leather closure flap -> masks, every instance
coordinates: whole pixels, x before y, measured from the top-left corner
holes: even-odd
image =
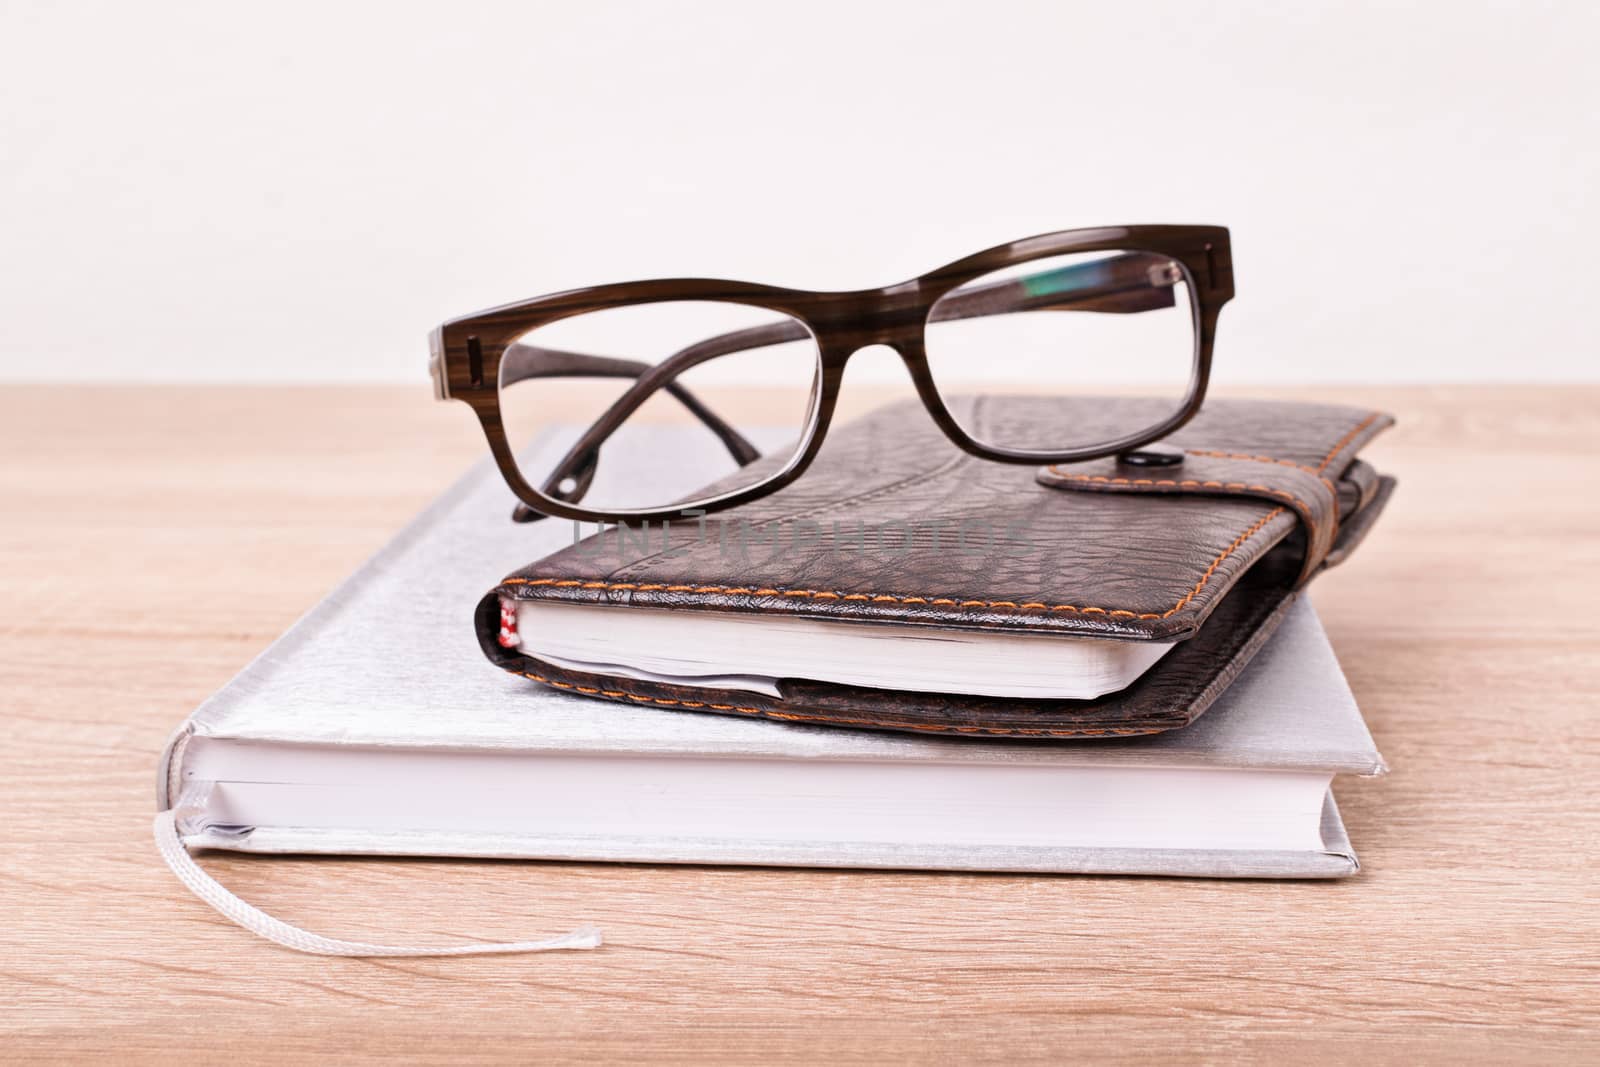
[[[1069,465],[1052,465],[1038,469],[1035,480],[1044,485],[1064,489],[1099,492],[1254,497],[1272,506],[1265,512],[1266,522],[1284,509],[1296,514],[1305,533],[1306,551],[1296,585],[1304,584],[1320,567],[1338,538],[1340,519],[1339,489],[1322,470],[1286,459],[1209,449],[1185,448],[1182,463],[1165,468],[1136,468],[1120,463],[1114,458]]]

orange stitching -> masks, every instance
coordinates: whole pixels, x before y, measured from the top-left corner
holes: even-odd
[[[1322,460],[1316,471],[1319,475],[1326,470],[1333,460],[1353,438],[1379,418],[1379,413],[1373,412],[1338,441]]]
[[[1308,536],[1314,541],[1316,534],[1316,524],[1313,510],[1303,500],[1289,492],[1264,485],[1233,482],[1224,483],[1212,480],[1202,481],[1190,479],[1179,481],[1167,479],[1139,479],[1131,480],[1126,478],[1063,473],[1054,465],[1048,469],[1059,478],[1068,481],[1089,481],[1110,484],[1126,484],[1156,486],[1191,487],[1228,490],[1249,490],[1263,493],[1293,502],[1303,511],[1302,518],[1308,529]]]
[[[1285,509],[1279,505],[1263,516],[1237,537],[1215,557],[1195,585],[1174,606],[1163,613],[1138,613],[1128,610],[1066,604],[1048,605],[1042,602],[1024,602],[912,597],[878,593],[841,594],[807,589],[784,590],[706,585],[693,587],[693,592],[751,595],[777,595],[800,598],[821,598],[909,604],[929,604],[956,607],[1003,607],[1015,610],[1043,610],[1084,614],[1102,614],[1115,617],[1162,620],[1173,616],[1195,598],[1224,561]],[[577,587],[592,589],[679,589],[683,587],[551,578],[506,578],[502,585]]]
[[[1149,486],[1167,486],[1185,488],[1201,488],[1258,491],[1290,501],[1309,512],[1311,507],[1298,497],[1287,491],[1264,485],[1238,482],[1221,482],[1213,480],[1132,479],[1099,475],[1073,474],[1065,473],[1056,466],[1051,466],[1049,470],[1063,480],[1074,481],[1086,481],[1109,484]]]
[[[1168,614],[1175,613],[1192,600],[1207,583],[1219,565],[1241,545],[1285,509],[1280,506],[1265,515],[1237,538],[1208,567],[1195,587],[1170,610]]]
[[[1203,449],[1186,449],[1186,453],[1190,455],[1253,461],[1287,466],[1310,473],[1316,473],[1315,468],[1300,464],[1295,461],[1268,456]]]
[[[1319,480],[1331,491],[1337,491],[1332,481],[1321,474],[1317,469],[1289,460],[1265,456],[1197,449],[1190,449],[1186,452],[1190,455],[1250,461],[1285,466],[1318,476]]]
[[[1262,492],[1295,502],[1305,513],[1304,520],[1308,528],[1308,536],[1314,543],[1316,530],[1312,509],[1303,501],[1286,491],[1262,485],[1233,482],[1223,483],[1215,481],[1134,479],[1065,473],[1057,464],[1047,468],[1061,479],[1072,481],[1090,481],[1108,484],[1190,487]],[[1195,449],[1186,450],[1190,454],[1277,464],[1314,474],[1335,496],[1338,490],[1323,473],[1337,455],[1359,434],[1379,418],[1379,412],[1373,412],[1353,427],[1334,444],[1315,469],[1291,461],[1264,456]],[[1181,607],[1198,591],[1199,585],[1168,614]],[[1201,586],[1210,572],[1210,568],[1202,579]]]
[[[673,707],[702,708],[798,722],[813,722],[902,729],[925,732],[948,732],[1059,737],[1074,736],[1134,736],[1152,733],[1157,730],[1114,727],[1065,729],[985,727],[918,723],[890,720],[872,720],[798,714],[756,707],[706,703],[641,695],[613,690],[597,690],[530,672],[511,671],[519,676],[560,689]]]

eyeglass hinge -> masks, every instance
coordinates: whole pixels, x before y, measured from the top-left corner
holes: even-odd
[[[442,328],[437,328],[430,333],[429,370],[433,385],[435,400],[445,400],[450,398],[449,384],[445,366]]]

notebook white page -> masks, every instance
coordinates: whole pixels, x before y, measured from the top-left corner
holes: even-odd
[[[685,685],[772,692],[778,679],[797,678],[868,687],[1029,699],[1090,699],[1126,688],[1171,649],[1172,643],[1062,637],[1050,634],[973,631],[808,619],[789,615],[731,614],[632,607],[621,609],[574,603],[527,601],[517,605],[517,632],[524,654],[561,661],[620,666]]]

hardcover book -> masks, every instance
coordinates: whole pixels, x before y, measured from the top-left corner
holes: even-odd
[[[1302,599],[1287,608],[1275,634],[1203,717],[1184,728],[1147,738],[1025,742],[874,732],[665,709],[643,701],[606,702],[528,681],[485,663],[473,625],[479,594],[515,566],[573,543],[573,527],[552,522],[518,526],[507,519],[513,500],[487,463],[472,471],[181,725],[162,759],[158,804],[181,810],[178,829],[186,846],[266,853],[345,853],[1176,875],[1327,878],[1351,874],[1357,864],[1328,786],[1336,774],[1375,775],[1384,769],[1311,606]],[[661,426],[649,448],[628,459],[642,474],[664,467],[692,429]]]

